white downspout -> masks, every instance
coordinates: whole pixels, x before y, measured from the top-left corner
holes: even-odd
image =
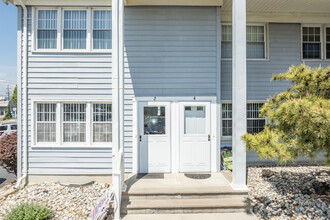
[[[27,93],[27,66],[28,46],[28,42],[27,38],[28,38],[27,28],[28,22],[27,23],[28,13],[27,8],[23,1],[21,0],[20,1],[20,5],[22,6],[24,13],[23,34],[23,86],[23,94],[24,92],[23,101],[23,107],[24,111],[23,116],[24,129],[23,142],[24,151],[23,158],[23,175],[17,180],[17,184],[13,188],[17,188],[21,185],[22,180],[26,178],[28,173],[27,165],[28,144],[28,140],[27,136],[28,136],[27,126],[28,120],[27,116],[28,112]]]

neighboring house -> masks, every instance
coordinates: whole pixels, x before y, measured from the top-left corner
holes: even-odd
[[[88,176],[96,181],[107,175],[122,173],[119,165],[123,165],[127,173],[200,172],[220,172],[220,146],[233,146],[233,188],[246,188],[246,153],[240,137],[246,132],[257,132],[262,130],[266,121],[259,116],[259,109],[267,98],[288,88],[288,82],[270,82],[273,73],[286,72],[290,66],[305,63],[312,66],[328,66],[330,62],[330,5],[328,0],[248,0],[245,8],[245,0],[236,0],[233,9],[231,0],[153,0],[126,0],[124,22],[120,19],[122,10],[118,5],[112,5],[110,0],[53,1],[43,0],[13,0],[12,3],[18,6],[18,49],[19,68],[18,89],[19,162],[18,176],[27,175],[30,181],[34,182],[66,176]],[[123,164],[115,164],[120,161],[120,149],[124,149]],[[247,161],[257,161],[255,154],[248,154]],[[122,50],[124,44],[125,49],[124,60]],[[122,26],[125,34],[122,39]]]
[[[3,100],[5,101],[0,101],[0,117],[4,117],[6,114],[8,110],[8,107],[9,101],[7,101]]]

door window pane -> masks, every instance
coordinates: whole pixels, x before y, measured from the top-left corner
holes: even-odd
[[[206,115],[205,106],[186,106],[185,109],[184,116],[185,124],[184,130],[184,134],[205,134],[206,132]]]
[[[158,106],[156,107],[144,107],[144,134],[147,135],[159,135],[166,134],[165,111],[165,107],[163,106]]]

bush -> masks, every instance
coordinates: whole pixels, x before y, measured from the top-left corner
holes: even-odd
[[[5,167],[4,168],[8,171],[17,174],[17,132],[13,133],[1,138],[0,141],[0,165]]]
[[[10,106],[10,104],[8,104],[8,107],[7,112],[4,118],[3,119],[3,120],[7,120],[12,118]]]
[[[6,218],[6,220],[42,220],[49,219],[52,215],[52,214],[51,210],[46,207],[42,205],[30,203],[22,203],[15,208],[11,210],[8,214]]]

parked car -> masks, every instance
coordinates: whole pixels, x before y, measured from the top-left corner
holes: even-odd
[[[0,138],[1,138],[7,135],[17,131],[17,124],[2,124],[4,125],[0,125]]]

